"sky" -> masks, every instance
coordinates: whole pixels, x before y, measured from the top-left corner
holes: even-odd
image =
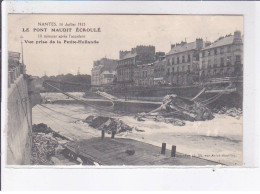
[[[119,50],[128,50],[139,45],[153,45],[157,51],[169,52],[171,45],[185,40],[189,42],[195,41],[196,38],[202,38],[209,41],[214,41],[221,36],[232,33],[238,29],[243,33],[243,16],[189,15],[73,15],[17,14],[12,14],[8,16],[8,51],[21,52],[21,35],[23,39],[24,62],[26,66],[28,74],[36,76],[42,76],[46,73],[48,76],[68,73],[77,74],[79,68],[81,74],[91,74],[91,70],[93,66],[93,61],[105,57],[113,59],[119,59]],[[77,40],[77,38],[39,38],[39,36],[50,35],[63,36],[68,34],[86,36],[80,40],[97,40],[99,44],[45,44],[36,44],[36,41],[41,41],[59,40],[63,42],[63,40]],[[100,28],[100,32],[75,32],[76,28]],[[51,32],[51,28],[72,28],[72,32]],[[45,23],[50,22],[57,24],[63,23],[63,26],[39,26],[39,23]],[[36,32],[41,28],[47,28],[45,32]],[[26,40],[35,42],[33,44],[25,43]],[[77,26],[64,26],[67,24],[76,24]],[[85,26],[78,26],[79,23],[85,23]],[[28,27],[30,32],[24,32]]]

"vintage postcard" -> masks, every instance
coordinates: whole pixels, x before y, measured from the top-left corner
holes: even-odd
[[[217,166],[243,166],[243,50],[244,36],[242,15],[172,15],[62,14],[8,14],[8,90],[7,165],[70,166],[84,165],[89,166]]]

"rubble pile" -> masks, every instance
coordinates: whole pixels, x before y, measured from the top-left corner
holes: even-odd
[[[58,152],[62,150],[63,149],[61,145],[62,144],[67,142],[67,139],[64,137],[55,132],[45,124],[41,123],[37,125],[33,125],[32,130],[32,156],[31,163],[35,165],[52,165],[54,164],[51,158],[53,156]]]
[[[234,108],[220,107],[222,108],[217,109],[219,108],[214,108],[213,111],[214,112],[218,114],[224,114],[229,116],[234,117],[238,119],[240,119],[240,117],[241,117],[243,113],[241,108]]]
[[[89,126],[90,126],[96,129],[100,130],[104,130],[109,134],[113,132],[120,133],[128,131],[132,131],[133,129],[134,128],[126,124],[122,121],[120,119],[107,117],[99,116],[89,116],[83,121],[89,124]]]
[[[46,136],[46,134],[42,133],[33,133],[33,137],[32,156],[32,164],[37,165],[53,165],[53,163],[51,160],[51,156],[55,155],[55,150],[58,145],[58,142],[51,137],[50,136]]]
[[[145,121],[146,119],[151,120],[158,122],[163,122],[173,124],[175,126],[183,126],[185,125],[185,121],[175,118],[174,118],[171,116],[170,118],[169,115],[162,114],[158,113],[152,113],[148,115],[149,114],[143,113],[138,114],[136,117],[135,117],[137,121]]]
[[[177,95],[171,94],[173,95],[168,95],[164,97],[163,102],[163,104],[158,108],[148,113],[142,113],[137,116],[137,120],[140,121],[144,120],[145,118],[149,118],[154,120],[156,121],[160,121],[168,123],[171,123],[177,126],[181,126],[185,125],[184,119],[185,120],[194,121],[212,120],[214,117],[211,111],[205,106],[204,106],[198,102],[179,97]]]
[[[237,108],[232,108],[228,110],[227,110],[226,114],[233,117],[240,118],[242,115],[242,110],[240,108],[236,109]]]
[[[51,133],[52,132],[51,128],[47,127],[47,125],[43,123],[38,124],[36,125],[35,123],[32,127],[32,131],[38,133]]]
[[[168,95],[164,97],[163,102],[162,108],[168,112],[176,112],[178,113],[187,120],[196,121],[206,120],[210,120],[214,118],[214,117],[211,111],[205,106],[204,106],[198,102],[194,101],[193,101],[179,97],[176,95]]]

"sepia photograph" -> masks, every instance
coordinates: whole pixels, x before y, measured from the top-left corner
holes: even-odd
[[[202,15],[94,14],[8,14],[8,59],[7,140],[7,149],[6,163],[9,167],[13,165],[46,166],[183,166],[243,166],[243,75],[244,15]]]

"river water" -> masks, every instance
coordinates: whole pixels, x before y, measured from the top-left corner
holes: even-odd
[[[81,140],[101,136],[101,132],[91,127],[86,123],[81,121],[92,115],[99,115],[113,117],[120,119],[130,126],[142,131],[133,130],[132,132],[127,132],[116,135],[125,138],[131,138],[155,145],[159,146],[163,143],[166,143],[169,150],[173,144],[177,146],[177,151],[192,156],[199,157],[228,165],[241,165],[242,163],[243,134],[242,125],[243,117],[237,118],[222,114],[215,114],[215,119],[208,121],[198,121],[194,122],[186,121],[186,126],[175,126],[171,124],[149,120],[143,121],[137,121],[134,117],[133,113],[118,114],[118,111],[110,112],[79,104],[44,104],[47,108],[38,105],[33,108],[33,124],[45,123],[54,130],[74,140]],[[54,94],[55,95],[45,94],[45,96],[59,98],[65,98]]]

